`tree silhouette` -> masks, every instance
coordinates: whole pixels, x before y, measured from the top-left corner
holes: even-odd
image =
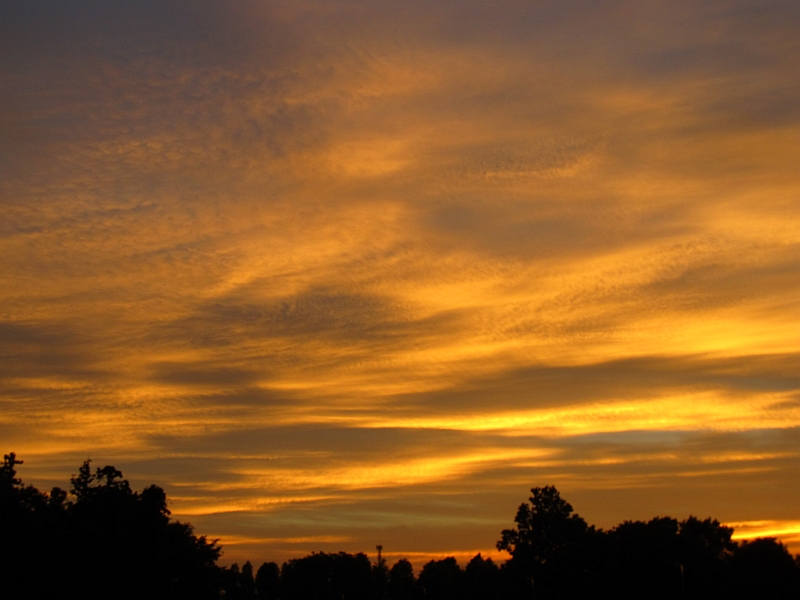
[[[708,518],[704,520],[692,516],[679,524],[678,547],[682,580],[682,592],[686,600],[723,598],[729,596],[726,582],[729,578],[729,564],[731,556],[737,545],[731,538],[734,529],[720,525],[719,521]]]
[[[734,550],[731,561],[733,580],[733,599],[757,598],[761,600],[800,599],[800,570],[784,545],[773,538],[763,538],[743,543]]]
[[[738,544],[731,539],[733,530],[712,519],[658,517],[648,521],[626,521],[607,532],[588,526],[554,487],[532,488],[530,500],[518,508],[513,529],[503,530],[497,548],[510,552],[511,558],[500,566],[478,554],[462,570],[454,557],[428,562],[415,580],[411,563],[403,558],[388,570],[381,556],[373,566],[365,554],[317,553],[282,564],[263,563],[255,575],[250,562],[225,569],[215,566],[221,548],[194,533],[191,525],[171,520],[165,491],[154,484],[136,492],[114,466],[93,469],[87,459],[71,479],[70,494],[56,486],[48,495],[19,480],[15,468],[22,463],[10,452],[0,466],[0,596],[17,599],[78,598],[85,600],[179,600],[183,599],[272,600],[535,600],[578,598],[720,600],[800,600],[800,556],[793,558],[781,543],[768,537]]]
[[[18,590],[17,598],[36,598],[52,594],[50,579],[66,576],[67,572],[57,560],[60,551],[66,544],[69,536],[65,535],[64,494],[60,489],[50,498],[33,487],[24,485],[16,475],[16,466],[24,463],[13,453],[5,454],[0,470],[0,582],[6,591]],[[40,577],[42,572],[48,573],[47,578]]]
[[[401,559],[392,566],[389,572],[388,597],[392,600],[412,600],[415,595],[415,580],[413,571],[413,567],[407,559]]]
[[[424,591],[426,600],[456,600],[462,597],[463,573],[455,558],[448,557],[440,560],[432,560],[423,567],[418,579],[418,584]]]
[[[280,596],[283,600],[367,600],[375,597],[375,583],[373,578],[372,567],[366,555],[361,553],[354,555],[342,552],[331,554],[320,552],[301,558],[291,560],[284,564],[281,571]]]
[[[87,459],[72,479],[71,502],[63,490],[56,488],[47,496],[31,486],[24,486],[16,476],[15,466],[21,464],[13,453],[5,456],[0,472],[0,574],[6,590],[15,590],[15,598],[35,598],[73,596],[87,599],[126,598],[218,598],[218,569],[215,564],[221,550],[216,544],[194,535],[191,525],[170,520],[164,491],[156,486],[150,486],[139,493],[132,490],[120,471],[109,465],[93,472]]]
[[[530,588],[530,595],[553,597],[573,597],[589,589],[590,551],[595,542],[595,528],[588,526],[584,519],[573,512],[573,507],[560,497],[558,490],[553,486],[532,488],[529,503],[520,504],[515,518],[516,528],[503,530],[501,540],[497,542],[497,549],[507,551],[512,555],[509,568],[513,578],[528,581],[522,588]],[[519,588],[516,593],[523,593]]]
[[[240,569],[237,562],[228,568],[222,570],[222,587],[226,600],[254,600],[256,597],[256,580],[253,573],[253,566],[248,560]]]
[[[674,519],[665,517],[653,519],[647,523],[639,521],[627,521],[619,525],[609,533],[614,553],[617,559],[617,571],[613,579],[615,592],[620,598],[635,598],[644,596],[656,599],[665,598],[679,598],[681,594],[681,570],[678,549],[678,522]]]
[[[524,558],[538,565],[546,564],[572,545],[582,536],[586,534],[588,527],[585,521],[578,515],[573,513],[573,507],[561,498],[557,489],[553,486],[531,488],[530,504],[524,503],[519,506],[515,520],[517,528],[503,530],[501,539],[497,544],[498,550],[506,550],[515,558]]]
[[[501,575],[498,566],[489,558],[484,560],[480,553],[467,564],[464,570],[464,598],[468,600],[493,600],[501,597]]]
[[[280,572],[278,565],[273,562],[265,562],[259,568],[255,577],[255,584],[258,597],[270,600],[274,600],[277,598]]]
[[[88,459],[72,479],[72,494],[77,499],[69,508],[77,556],[85,563],[94,565],[128,597],[142,597],[148,595],[166,595],[170,597],[202,598],[215,596],[219,573],[215,563],[221,552],[215,543],[194,535],[191,525],[170,520],[164,490],[153,485],[139,493],[132,491],[128,482],[122,478],[122,473],[111,466],[99,468],[92,474]]]

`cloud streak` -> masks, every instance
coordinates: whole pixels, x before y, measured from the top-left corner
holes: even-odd
[[[605,527],[625,518],[708,513],[734,523],[770,522],[792,543],[797,515],[788,499],[797,494],[797,431],[800,426],[799,222],[800,90],[795,3],[719,0],[694,7],[622,0],[600,4],[504,2],[488,10],[482,3],[375,5],[361,2],[239,2],[5,3],[0,10],[0,429],[8,448],[27,460],[22,476],[43,486],[58,483],[87,456],[119,467],[136,482],[164,484],[176,512],[231,543],[243,557],[279,559],[316,549],[370,550],[379,536],[386,549],[418,557],[491,548],[530,486],[556,483],[581,513]],[[449,539],[447,547],[413,537],[421,523]]]

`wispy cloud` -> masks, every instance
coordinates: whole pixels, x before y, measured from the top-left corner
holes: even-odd
[[[530,486],[556,482],[582,514],[607,527],[624,518],[705,513],[733,522],[794,522],[800,406],[800,279],[798,10],[794,3],[721,0],[691,7],[665,3],[480,3],[242,2],[5,3],[0,10],[0,430],[8,448],[27,460],[21,475],[43,486],[64,482],[86,456],[121,467],[136,482],[165,484],[176,511],[244,551],[277,559],[317,548],[370,550],[374,539],[415,556],[490,548]],[[447,548],[411,536],[414,523],[449,532]]]

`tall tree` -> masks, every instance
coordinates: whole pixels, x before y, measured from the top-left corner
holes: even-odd
[[[558,490],[553,486],[532,488],[529,502],[520,505],[515,518],[516,528],[502,530],[502,538],[497,543],[497,548],[511,553],[509,572],[513,579],[526,581],[532,592],[536,590],[537,597],[572,597],[576,594],[585,593],[590,583],[590,573],[591,547],[594,543],[595,529],[587,525],[586,521],[573,511],[573,507],[560,497]]]

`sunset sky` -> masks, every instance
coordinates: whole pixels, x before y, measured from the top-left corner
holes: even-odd
[[[0,5],[0,441],[26,463],[17,472],[36,487],[64,486],[85,459],[118,467],[137,489],[154,482],[166,489],[173,515],[223,544],[222,562],[284,560],[316,551],[374,552],[379,543],[389,559],[469,558],[478,552],[503,559],[494,546],[533,486],[554,485],[588,522],[607,529],[625,519],[713,517],[735,526],[738,538],[775,534],[800,553],[800,3],[795,0],[443,1],[229,0],[4,0]]]

